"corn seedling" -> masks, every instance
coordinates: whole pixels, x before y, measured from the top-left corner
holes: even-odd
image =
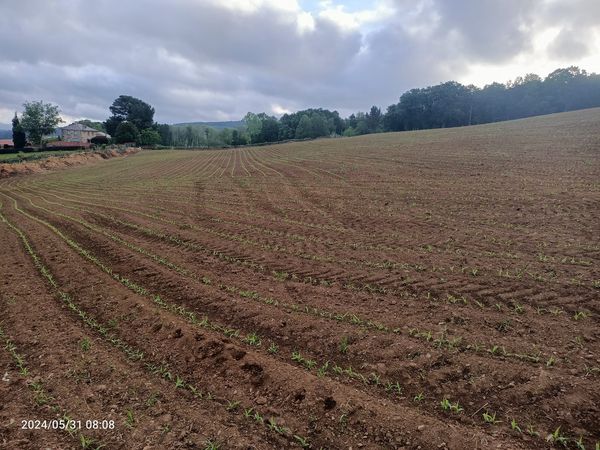
[[[446,398],[444,398],[440,403],[441,408],[445,411],[449,411],[450,410],[452,405],[450,401]]]
[[[517,432],[521,433],[522,431],[515,419],[513,418],[511,421],[511,428],[513,431],[517,431]]]
[[[496,419],[496,413],[491,414],[488,412],[486,412],[482,414],[483,418],[483,419],[486,424],[494,425],[500,423],[500,421]]]
[[[339,345],[339,349],[342,354],[346,354],[348,350],[349,344],[348,337],[346,336],[344,336],[341,341]]]
[[[286,434],[288,430],[285,428],[277,424],[274,418],[271,417],[268,422],[268,425],[269,429],[274,431],[278,433],[279,434]]]
[[[261,344],[261,340],[259,336],[254,332],[249,334],[248,334],[244,340],[247,343],[254,346],[260,346]]]
[[[226,406],[227,411],[233,411],[237,410],[240,404],[240,401],[228,401],[227,408]]]
[[[89,351],[91,347],[91,343],[89,339],[86,337],[80,341],[80,346],[81,350],[85,352]]]
[[[132,410],[126,410],[126,418],[125,425],[129,428],[133,428],[135,425],[136,420],[135,419],[134,414]]]
[[[156,393],[154,393],[150,395],[150,397],[145,401],[146,406],[151,407],[155,405],[158,401],[159,397],[160,394]]]
[[[417,403],[422,401],[424,399],[424,395],[422,392],[414,396],[413,401],[413,402]]]
[[[310,445],[307,438],[302,437],[297,435],[293,435],[294,439],[299,443],[301,447],[306,449],[311,447],[310,446]]]
[[[317,376],[319,377],[323,377],[326,375],[329,368],[329,361],[326,361],[317,371]]]
[[[95,442],[93,438],[80,434],[80,442],[82,449],[89,449],[94,443]]]
[[[567,447],[568,440],[561,432],[561,427],[560,425],[557,429],[546,437],[547,442],[549,442],[555,444],[560,444],[564,446],[565,447]]]
[[[278,351],[278,346],[274,343],[272,342],[268,348],[268,350],[267,351],[272,354],[276,354]]]
[[[176,376],[175,385],[176,388],[185,388],[186,384],[184,380],[178,376]]]
[[[204,450],[218,450],[221,448],[221,444],[220,444],[216,441],[210,439],[204,442]]]

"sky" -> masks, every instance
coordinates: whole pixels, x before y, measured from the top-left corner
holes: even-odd
[[[59,105],[64,121],[86,118],[104,121],[109,115],[109,105],[121,94],[136,96],[154,106],[158,122],[239,120],[249,111],[277,115],[314,106],[338,110],[343,116],[378,105],[384,110],[406,90],[452,80],[480,86],[496,81],[505,82],[530,72],[545,76],[556,68],[576,65],[591,72],[600,72],[600,0],[159,0],[0,0],[0,123],[9,123],[15,111],[21,112],[24,101],[41,100]]]

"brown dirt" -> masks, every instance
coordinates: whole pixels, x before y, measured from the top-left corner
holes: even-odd
[[[5,178],[20,175],[26,175],[39,173],[43,173],[69,167],[89,164],[98,161],[121,156],[125,156],[136,153],[141,150],[138,148],[127,148],[122,152],[118,152],[114,150],[68,154],[64,156],[51,156],[45,159],[19,163],[4,163],[0,164],[0,178]]]
[[[117,429],[87,433],[110,448],[205,448],[209,439],[226,448],[300,448],[301,437],[313,448],[482,448],[544,448],[563,444],[545,440],[556,428],[568,447],[575,449],[578,438],[590,449],[600,440],[600,356],[599,352],[600,172],[600,110],[591,110],[487,126],[331,140],[229,151],[149,152],[95,166],[4,181],[0,186],[3,239],[0,255],[2,328],[25,359],[31,374],[24,378],[7,352],[0,360],[11,381],[0,387],[10,398],[1,410],[3,445],[77,445],[80,437],[46,431],[23,432],[6,418],[41,418],[55,413],[36,403],[27,381],[38,376],[59,406],[75,417],[115,418]],[[456,412],[442,410],[443,398],[464,409]],[[61,293],[68,293],[81,312],[68,309]],[[87,326],[81,316],[95,318],[100,327]],[[482,414],[494,415],[498,423],[486,423]],[[23,238],[31,243],[33,257],[25,251]],[[92,344],[85,352],[80,343],[87,338]],[[42,275],[52,273],[55,288]],[[128,424],[127,411],[131,411],[136,421]],[[200,399],[189,386],[204,392]]]

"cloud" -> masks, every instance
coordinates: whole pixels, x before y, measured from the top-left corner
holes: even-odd
[[[396,100],[405,89],[462,77],[479,64],[507,66],[527,54],[557,60],[557,67],[569,54],[571,60],[598,50],[586,40],[599,31],[600,9],[596,0],[574,0],[570,3],[556,0],[415,0],[332,1],[312,2],[310,9],[295,0],[237,0],[225,2],[214,0],[147,0],[143,2],[63,0],[24,0],[0,3],[0,122],[6,122],[24,101],[40,99],[58,104],[67,116],[106,119],[109,105],[120,93],[136,96],[155,106],[158,121],[170,121],[239,119],[248,111],[275,113],[315,106],[334,108],[345,114],[377,104],[384,107]],[[555,39],[541,52],[532,44],[541,31],[556,27]]]
[[[585,35],[579,34],[568,28],[563,28],[549,46],[548,49],[549,53],[556,58],[562,60],[570,60],[574,58],[580,58],[586,56],[590,51],[590,47]]]

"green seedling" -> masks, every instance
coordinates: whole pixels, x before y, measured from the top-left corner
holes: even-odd
[[[511,428],[513,431],[517,431],[517,432],[521,433],[522,431],[515,419],[513,418],[511,421]]]
[[[286,434],[284,433],[288,430],[285,428],[280,426],[276,423],[275,419],[271,417],[268,422],[268,428],[278,433],[279,434]]]
[[[414,396],[413,400],[415,403],[420,402],[424,399],[424,395],[422,392]]]
[[[86,449],[91,448],[91,447],[94,443],[95,442],[93,438],[81,434],[80,437],[80,441],[82,449]]]
[[[134,414],[132,410],[127,410],[126,413],[126,418],[125,425],[129,428],[133,428],[135,425],[136,420],[135,419]]]
[[[263,423],[264,423],[264,419],[258,412],[254,412],[253,418],[256,422]]]
[[[488,412],[486,412],[482,414],[483,418],[483,419],[486,424],[494,425],[500,423],[500,421],[496,419],[496,413],[491,414]]]
[[[83,352],[85,352],[89,351],[91,347],[91,343],[89,339],[86,337],[80,341],[80,347]]]
[[[318,369],[317,374],[318,377],[324,377],[326,374],[329,368],[329,361],[327,361]]]
[[[294,439],[300,444],[302,448],[310,448],[310,445],[307,438],[302,437],[297,435],[293,435]]]
[[[159,394],[158,393],[154,393],[150,395],[150,397],[145,401],[146,406],[150,407],[154,406],[157,402],[159,397]]]
[[[574,315],[574,320],[580,320],[584,319],[588,317],[588,313],[587,313],[583,311],[577,311]]]
[[[574,440],[575,446],[576,446],[578,450],[586,450],[585,446],[583,442],[583,438],[581,435],[575,442]]]
[[[546,365],[547,367],[551,367],[555,365],[556,361],[557,360],[553,357],[555,356],[550,356],[548,360],[546,361]]]
[[[278,351],[278,346],[274,343],[272,342],[269,347],[267,351],[272,354],[276,354]]]
[[[221,448],[221,444],[220,444],[216,441],[210,439],[204,442],[204,450],[218,450]]]
[[[227,408],[226,406],[227,411],[233,411],[237,410],[240,404],[240,401],[228,401]]]
[[[259,336],[254,332],[249,334],[248,334],[244,340],[247,343],[254,346],[260,346],[261,344],[261,340]]]
[[[339,349],[342,354],[346,354],[348,350],[349,345],[349,341],[347,336],[344,336],[341,341],[339,345]]]
[[[451,409],[451,402],[446,398],[444,398],[440,403],[442,410],[447,411]]]
[[[567,446],[568,440],[560,431],[561,427],[560,425],[555,431],[547,436],[546,440],[551,443],[564,445],[562,446],[566,447]]]

